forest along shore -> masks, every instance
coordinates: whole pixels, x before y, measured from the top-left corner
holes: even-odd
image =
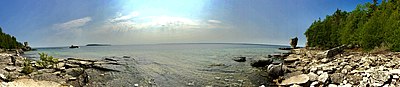
[[[10,52],[8,53],[0,53],[0,75],[1,87],[60,87],[67,86],[65,87],[75,86],[73,87],[91,86],[100,87],[98,86],[111,87],[111,86],[116,87],[139,86],[143,86],[147,87],[152,85],[150,81],[145,80],[140,74],[134,74],[139,73],[134,66],[134,59],[128,56],[119,57],[115,57],[105,58],[97,60],[91,60],[72,58],[63,59],[59,59],[56,61],[50,61],[57,59],[53,59],[46,55],[39,60],[28,60],[15,52]]]
[[[349,49],[346,50],[347,46],[342,46],[327,50],[312,50],[303,48],[299,49],[293,49],[291,54],[284,59],[284,65],[282,66],[285,73],[283,76],[280,76],[273,81],[278,85],[285,86],[318,86],[330,86],[334,87],[339,86],[349,87],[354,86],[371,87],[369,86],[376,87],[380,86],[389,87],[396,87],[400,86],[400,82],[399,78],[400,72],[400,52],[392,52],[370,53],[360,52]]]

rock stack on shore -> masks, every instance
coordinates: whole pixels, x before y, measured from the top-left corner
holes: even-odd
[[[359,87],[400,87],[400,52],[391,52],[376,54],[362,52],[348,51],[343,51],[343,48],[339,47],[327,51],[321,50],[308,50],[303,48],[301,49],[292,49],[293,54],[291,54],[284,60],[284,64],[289,72],[282,76],[274,80],[277,85],[284,86],[306,86],[319,87],[323,86],[334,87],[340,86],[345,87],[350,87],[354,86]]]

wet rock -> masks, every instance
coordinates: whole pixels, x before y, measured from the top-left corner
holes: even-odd
[[[271,64],[273,61],[272,59],[259,59],[261,60],[256,60],[251,62],[250,65],[253,67],[264,67]]]
[[[343,82],[344,78],[344,74],[339,73],[336,73],[332,74],[329,76],[332,83],[337,84],[339,84]]]
[[[235,60],[233,61],[240,62],[245,62],[246,61],[246,57],[235,57],[231,59]]]
[[[114,61],[118,61],[118,59],[112,58],[106,58],[103,60]]]
[[[328,80],[329,76],[327,72],[322,73],[319,77],[318,75],[318,81],[322,82],[323,83],[324,83]]]
[[[287,67],[283,65],[276,65],[270,64],[268,67],[267,71],[269,75],[273,78],[277,78],[276,77],[284,75],[285,72],[287,72]]]
[[[129,56],[123,56],[123,58],[132,58]]]
[[[295,76],[294,76],[284,80],[279,84],[282,85],[286,85],[299,84],[303,84],[308,82],[309,80],[309,78],[307,74],[303,74]]]

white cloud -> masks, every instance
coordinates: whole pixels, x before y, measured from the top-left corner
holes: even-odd
[[[122,14],[120,13],[118,13],[118,17],[110,20],[112,22],[124,21],[129,20],[135,17],[139,16],[139,12],[131,12],[130,14],[122,16]]]
[[[217,20],[208,20],[209,23],[219,23],[217,24],[222,23],[221,21]]]
[[[91,17],[83,17],[85,18],[75,19],[64,23],[56,24],[53,26],[57,29],[75,29],[81,27],[85,25],[92,20]]]

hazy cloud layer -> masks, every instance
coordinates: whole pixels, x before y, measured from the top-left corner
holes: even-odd
[[[85,18],[81,18],[68,21],[68,22],[57,24],[54,25],[54,28],[59,29],[68,29],[66,30],[70,29],[73,29],[81,27],[87,24],[87,22],[89,22],[93,19],[90,17],[83,17]]]

